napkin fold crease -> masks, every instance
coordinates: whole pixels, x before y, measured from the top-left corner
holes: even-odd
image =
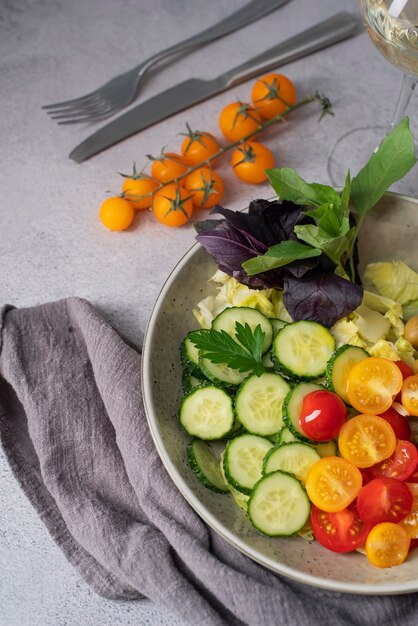
[[[256,626],[382,625],[392,623],[415,626],[418,622],[418,595],[375,597],[354,596],[315,589],[276,575],[245,557],[204,524],[179,493],[161,463],[150,435],[143,407],[140,376],[141,356],[132,346],[127,344],[87,301],[76,298],[25,309],[3,308],[0,315],[0,440],[13,474],[55,541],[86,582],[99,594],[110,599],[131,601],[146,597],[166,607],[187,623],[203,626],[243,625]]]

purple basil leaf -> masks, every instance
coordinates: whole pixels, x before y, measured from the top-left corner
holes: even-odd
[[[232,271],[242,271],[242,262],[266,252],[267,248],[262,244],[249,235],[237,229],[225,220],[219,220],[216,226],[210,230],[204,230],[199,233],[196,238],[214,258],[218,265],[228,268],[228,274]]]
[[[313,269],[317,267],[323,255],[320,256],[320,257],[308,259],[301,261],[294,262],[286,266],[286,270],[290,272],[294,277],[299,278],[305,275],[308,271]]]
[[[301,278],[297,278],[287,272],[284,279],[284,304],[290,315],[295,321],[304,320],[316,321],[330,328],[336,322],[356,309],[361,303],[363,295],[362,287],[329,272],[321,272],[311,271]]]

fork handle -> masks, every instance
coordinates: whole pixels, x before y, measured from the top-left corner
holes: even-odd
[[[359,24],[357,18],[352,14],[344,11],[336,14],[278,45],[267,50],[259,55],[223,74],[222,79],[224,84],[227,88],[241,83],[265,71],[295,60],[326,47],[353,35],[358,30]]]
[[[257,20],[290,1],[288,0],[251,0],[248,4],[219,22],[195,35],[155,54],[140,64],[135,69],[140,73],[145,72],[153,65],[167,57],[204,44],[222,37],[243,27]]]

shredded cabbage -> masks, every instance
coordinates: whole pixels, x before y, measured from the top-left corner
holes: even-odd
[[[380,294],[389,298],[402,305],[414,300],[418,300],[418,274],[401,261],[385,262],[368,264],[364,274],[364,278],[372,283]]]

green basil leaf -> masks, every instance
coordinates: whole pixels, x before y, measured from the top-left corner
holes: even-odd
[[[317,226],[310,224],[309,225],[295,226],[294,231],[298,237],[300,239],[324,252],[336,265],[340,265],[341,258],[347,248],[347,239],[345,233],[343,236],[335,237],[331,237]]]
[[[409,120],[406,116],[384,139],[375,153],[352,181],[351,198],[357,213],[358,229],[367,214],[378,202],[391,185],[403,177],[414,165],[416,161],[413,137],[409,128]]]
[[[340,202],[339,194],[331,187],[314,183],[308,183],[294,170],[290,168],[278,168],[265,170],[273,187],[280,199],[291,201],[298,205],[307,206],[320,206],[326,203],[332,202],[339,206]]]
[[[251,276],[266,271],[284,266],[294,261],[309,258],[320,256],[322,250],[307,246],[295,240],[286,240],[269,248],[265,255],[255,257],[244,262],[242,266],[248,275]]]

